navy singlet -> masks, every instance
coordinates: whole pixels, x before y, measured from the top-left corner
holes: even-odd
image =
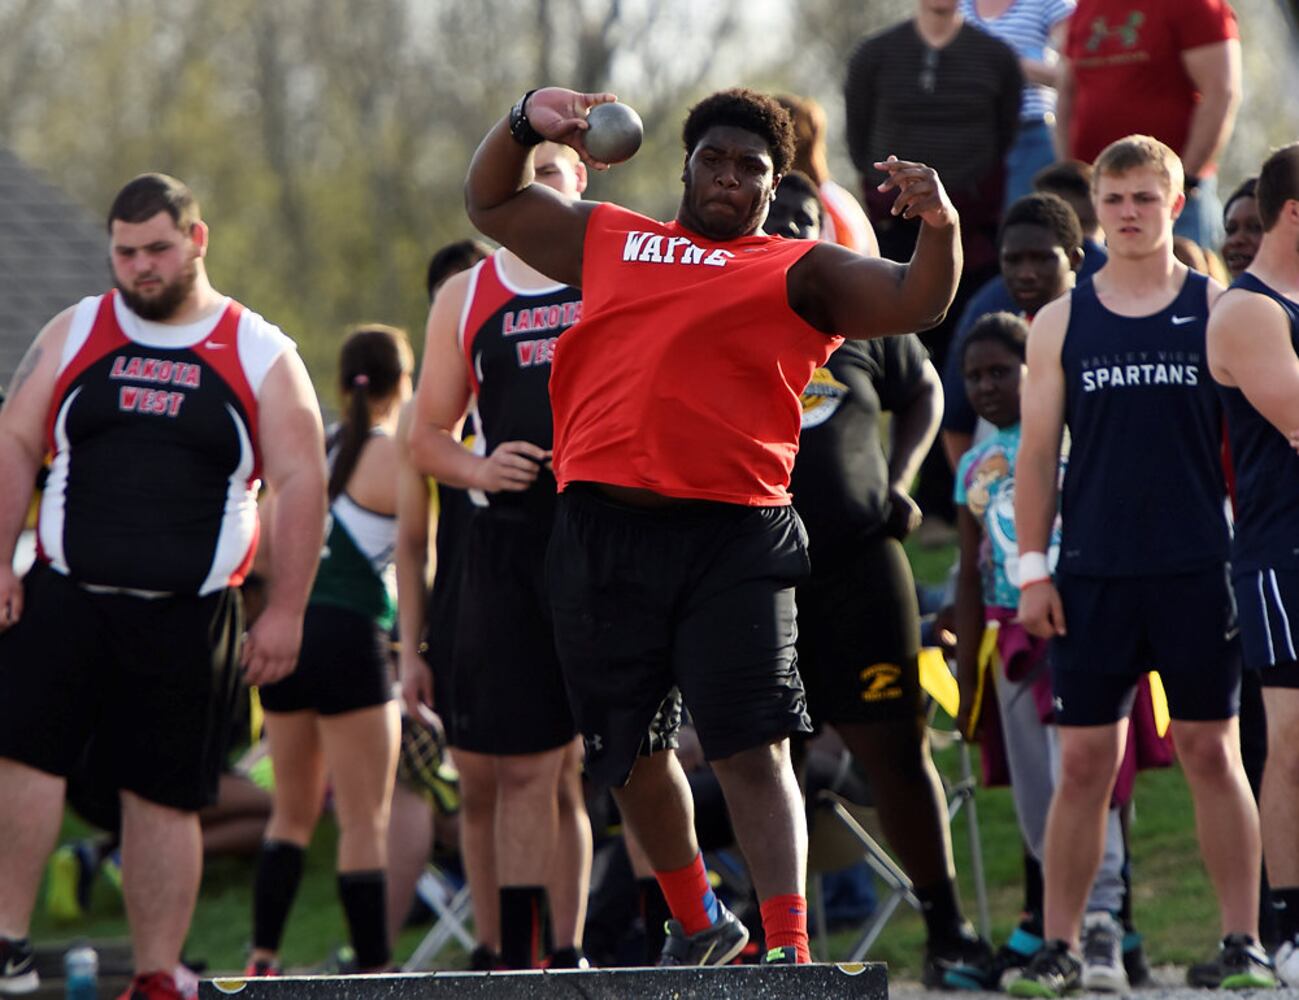
[[[1177,297],[1153,316],[1129,317],[1113,313],[1099,301],[1092,278],[1082,281],[1072,294],[1070,319],[1060,357],[1066,383],[1066,419],[1072,442],[1062,493],[1063,532],[1059,571],[1103,578],[1193,572],[1226,561],[1228,539],[1220,449],[1221,427],[1219,404],[1206,362],[1207,277],[1190,271]]]
[[[1282,434],[1252,406],[1238,387],[1219,386],[1219,393],[1227,419],[1231,450],[1237,472],[1237,512],[1232,554],[1233,572],[1252,572],[1267,568],[1299,569],[1299,457]],[[1268,297],[1279,304],[1289,318],[1291,347],[1299,354],[1299,304],[1271,288],[1251,273],[1245,272],[1231,286]]]

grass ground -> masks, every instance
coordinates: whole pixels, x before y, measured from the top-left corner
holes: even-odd
[[[1185,963],[1208,955],[1218,936],[1214,898],[1196,851],[1192,808],[1181,773],[1174,769],[1139,775],[1132,837],[1135,923],[1146,936],[1148,954],[1153,962]],[[243,968],[250,932],[253,867],[251,860],[219,859],[207,865],[186,956],[206,961],[212,971],[228,971]],[[337,830],[326,816],[309,851],[301,891],[288,927],[282,953],[285,965],[296,969],[322,965],[347,937],[332,872]],[[1019,834],[1008,789],[980,789],[976,798],[995,942],[1004,940],[1017,920],[1022,899]],[[78,938],[100,939],[123,938],[127,935],[119,896],[100,881],[87,919],[73,926],[54,926],[38,906],[32,934],[39,945]],[[919,916],[905,907],[897,911],[869,957],[888,962],[896,975],[918,977],[924,935]],[[914,549],[911,554],[917,577],[926,583],[941,582],[951,561],[951,549]],[[953,827],[953,841],[967,914],[975,915],[975,894],[969,878],[968,842],[964,815]],[[403,960],[421,939],[423,927],[404,932],[395,953]],[[832,938],[832,956],[841,958],[857,938],[854,932],[843,932]],[[941,752],[938,765],[949,777],[957,774],[956,750]],[[84,834],[84,829],[71,817],[65,825],[64,839]],[[450,952],[443,956],[451,965],[463,961],[463,955]]]

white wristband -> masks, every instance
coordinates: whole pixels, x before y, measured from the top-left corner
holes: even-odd
[[[1044,580],[1050,579],[1051,575],[1049,569],[1046,555],[1041,552],[1020,552],[1019,557],[1019,584],[1021,588],[1029,584]]]

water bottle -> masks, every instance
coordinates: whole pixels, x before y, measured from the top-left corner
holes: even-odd
[[[98,955],[90,945],[75,945],[65,953],[64,959],[65,981],[65,1000],[97,1000]]]

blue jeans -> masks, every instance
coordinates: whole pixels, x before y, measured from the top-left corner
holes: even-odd
[[[1189,238],[1206,250],[1215,252],[1219,250],[1225,237],[1223,222],[1223,207],[1218,195],[1217,176],[1202,178],[1196,190],[1187,192],[1186,204],[1174,227],[1174,234]]]
[[[1006,158],[1006,190],[1004,210],[1017,199],[1033,192],[1033,179],[1037,172],[1056,161],[1052,126],[1042,119],[1021,121],[1017,137]]]

